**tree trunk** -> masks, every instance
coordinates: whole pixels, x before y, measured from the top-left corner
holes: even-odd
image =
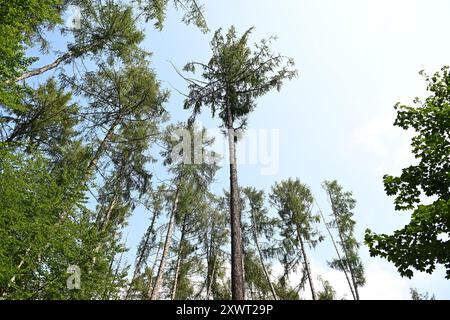
[[[355,292],[356,298],[358,300],[360,300],[358,289],[358,288],[355,277],[353,268],[349,262],[350,275],[351,274],[353,284]]]
[[[338,226],[338,231],[340,240],[342,244],[342,246],[347,264],[350,271],[350,273],[352,280],[354,291],[356,298],[356,300],[360,300],[358,290],[354,273],[353,268],[348,257],[348,255],[347,251],[345,247],[345,243],[342,241],[344,240],[339,228]]]
[[[175,215],[178,208],[179,194],[179,190],[177,186],[174,202],[173,204],[169,221],[169,224],[166,236],[163,252],[156,279],[155,284],[151,292],[150,296],[150,300],[157,300],[159,297],[160,291],[162,284],[164,276],[164,269],[167,262],[171,244],[173,239],[172,240],[172,236],[175,224]]]
[[[6,289],[7,289],[9,289],[11,286],[11,284],[15,284],[16,275],[13,275],[11,279],[9,281]],[[17,271],[18,269],[19,271],[25,262],[25,259],[23,257],[17,267]],[[28,247],[24,255],[25,256],[27,256],[29,252],[31,249],[32,248]],[[3,295],[4,297],[6,294],[6,290],[5,291]]]
[[[123,119],[124,115],[123,114],[119,114],[110,127],[104,138],[102,140],[100,144],[97,148],[95,153],[93,157],[90,161],[82,178],[79,185],[84,186],[87,182],[92,171],[97,164],[104,150],[107,143],[112,137],[116,128],[120,123]],[[60,212],[59,220],[56,225],[62,224],[66,218],[66,212]],[[16,275],[15,275],[9,280],[10,285],[15,283]],[[18,270],[22,266],[25,261],[22,259],[18,266]],[[28,248],[27,253],[29,252],[30,248]],[[34,73],[29,76],[35,75]],[[61,60],[58,64],[62,62]]]
[[[124,116],[123,114],[119,114],[110,127],[104,138],[102,140],[100,144],[97,148],[95,153],[93,157],[90,161],[86,169],[86,173],[82,183],[85,184],[87,179],[96,165],[97,165],[99,159],[104,151],[106,145],[112,137],[116,128],[121,122],[122,121]]]
[[[258,253],[261,265],[266,278],[271,290],[274,300],[278,300],[276,292],[274,287],[270,279],[270,276],[264,262],[264,260],[259,244],[258,240],[258,236],[256,226],[256,221],[253,209],[251,211],[253,227],[253,235],[255,243]]]
[[[177,260],[173,286],[171,296],[171,300],[175,300],[178,282],[179,272],[181,264],[182,259],[182,255],[181,252],[185,235],[185,234],[187,215],[184,216],[183,223],[181,233],[180,241],[179,245],[178,254]]]
[[[210,217],[209,220],[209,226],[212,226],[211,227],[207,233],[206,238],[209,233],[210,236],[207,247],[207,275],[205,283],[206,287],[206,299],[209,300],[212,286],[214,279],[216,266],[217,254],[215,251],[213,240],[213,220],[212,222]]]
[[[21,81],[34,76],[42,74],[50,70],[57,68],[60,64],[65,63],[66,63],[75,57],[74,52],[72,51],[68,51],[68,52],[64,54],[51,63],[44,66],[24,73],[15,79],[15,82]]]
[[[79,57],[96,47],[99,47],[103,45],[105,37],[103,37],[99,39],[98,38],[97,42],[78,48],[72,48],[68,51],[56,59],[52,62],[44,66],[28,71],[17,77],[13,80],[16,82],[22,81],[34,76],[40,75],[48,71],[56,68],[62,64],[66,64],[74,59]],[[11,83],[9,79],[6,83],[7,84]]]
[[[158,249],[155,256],[155,259],[152,266],[150,270],[150,275],[148,292],[151,293],[154,287],[153,280],[153,275],[158,259],[161,250],[162,244],[162,235],[161,238],[159,242]]]
[[[125,298],[126,301],[129,295],[134,281],[143,264],[144,260],[143,254],[141,254],[138,258],[135,267],[132,278],[130,282],[130,286],[128,288]],[[150,225],[148,229],[149,230],[153,230],[154,226],[156,222],[156,216],[158,215],[154,211]],[[152,233],[149,233],[145,239],[143,246],[143,249],[147,247],[149,242],[152,235]]]
[[[341,244],[350,273],[352,279],[354,291],[355,292],[356,300],[360,300],[359,298],[359,294],[354,273],[353,268],[350,262],[342,233],[340,228],[338,216],[335,211],[335,207],[332,199],[330,193],[329,195],[330,201],[332,208],[333,215],[334,215],[338,231],[339,237]]]
[[[211,292],[212,286],[214,279],[216,270],[216,266],[217,254],[214,254],[214,256],[212,264],[212,268],[211,272],[209,276],[209,281],[207,287],[206,296],[207,294],[207,300],[209,300]]]
[[[316,295],[313,282],[312,274],[306,252],[303,240],[298,229],[298,238],[301,246],[302,256],[303,254],[304,265],[307,275],[311,291],[313,301],[314,300],[316,300]]]
[[[56,68],[62,64],[66,64],[75,59],[80,57],[88,52],[97,48],[102,48],[105,44],[107,40],[108,35],[104,35],[99,37],[96,41],[90,44],[80,47],[72,47],[65,53],[56,59],[52,62],[44,66],[28,71],[17,77],[13,80],[16,82],[27,79],[34,76],[40,75],[48,71]],[[9,84],[11,80],[7,80],[5,84]]]
[[[356,296],[354,291],[353,288],[352,283],[349,277],[346,269],[345,264],[344,264],[338,248],[330,229],[327,224],[324,216],[323,213],[317,203],[315,204],[318,206],[319,212],[321,216],[328,233],[332,242],[337,255],[340,262],[341,262],[341,266],[344,273],[351,292],[354,300],[356,300]]]
[[[242,251],[242,241],[241,218],[240,208],[237,170],[235,141],[235,130],[233,127],[233,122],[230,108],[227,106],[228,121],[227,125],[228,131],[229,152],[230,170],[230,209],[231,231],[231,260],[232,300],[245,300],[244,281],[243,256]]]

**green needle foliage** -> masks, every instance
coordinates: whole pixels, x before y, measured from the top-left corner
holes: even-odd
[[[394,263],[401,275],[410,278],[414,275],[412,268],[430,273],[435,270],[437,263],[445,266],[447,274],[446,278],[450,280],[450,126],[450,73],[448,67],[443,67],[441,71],[430,77],[426,76],[427,88],[431,94],[423,103],[416,99],[414,107],[396,104],[397,116],[394,124],[406,130],[410,128],[414,129],[416,134],[412,140],[412,152],[419,161],[418,165],[412,165],[402,170],[402,174],[397,177],[388,175],[384,176],[384,184],[387,195],[396,196],[394,202],[397,210],[413,210],[410,223],[400,230],[395,231],[392,235],[376,234],[369,230],[366,231],[365,241],[369,247],[371,255],[383,257]],[[421,203],[421,196],[433,197],[430,204]]]

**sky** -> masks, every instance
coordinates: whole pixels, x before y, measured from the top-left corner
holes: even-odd
[[[357,239],[362,241],[365,229],[369,228],[378,233],[390,233],[404,226],[409,220],[409,212],[394,212],[393,198],[385,195],[381,176],[385,174],[399,175],[401,169],[416,162],[410,151],[410,140],[412,133],[393,126],[395,115],[393,107],[398,101],[410,105],[415,97],[426,98],[425,81],[419,74],[420,69],[432,74],[450,63],[450,42],[448,41],[450,2],[445,0],[416,1],[304,0],[226,0],[205,0],[205,18],[212,33],[204,34],[194,27],[180,23],[181,13],[172,10],[168,12],[165,28],[161,33],[147,27],[144,46],[154,52],[152,59],[153,66],[164,86],[173,92],[167,106],[173,121],[184,121],[188,114],[182,107],[183,97],[175,91],[187,92],[186,84],[175,72],[171,63],[181,69],[184,64],[193,60],[207,62],[210,55],[209,43],[214,30],[235,25],[240,34],[251,27],[256,27],[249,40],[256,41],[277,34],[278,40],[271,46],[275,51],[294,58],[299,72],[299,77],[287,83],[280,92],[272,92],[258,100],[258,106],[249,119],[249,132],[276,132],[273,154],[278,160],[276,170],[262,175],[262,163],[238,165],[239,183],[243,186],[254,186],[269,192],[274,182],[293,177],[310,186],[324,212],[329,213],[321,183],[325,180],[337,179],[346,190],[352,191],[358,203],[355,212]],[[360,250],[366,270],[367,285],[361,289],[361,299],[409,299],[409,287],[415,287],[421,292],[434,293],[438,299],[450,299],[449,281],[444,279],[445,273],[441,267],[431,275],[416,272],[412,280],[401,278],[393,265],[384,260],[370,257],[367,248],[363,245]],[[333,257],[330,243],[326,242],[310,253],[312,269],[335,287],[339,297],[350,298],[343,274],[328,268],[325,262]],[[132,264],[136,246],[147,226],[148,216],[142,209],[130,218],[130,225],[126,231],[129,253],[126,258]],[[212,189],[218,192],[228,187],[228,169],[226,165],[218,174]],[[219,123],[206,112],[200,116],[200,121],[207,128],[215,129]]]

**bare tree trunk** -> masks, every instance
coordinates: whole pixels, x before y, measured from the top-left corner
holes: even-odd
[[[180,241],[179,245],[178,254],[177,260],[175,273],[174,277],[174,281],[172,289],[171,298],[173,300],[175,300],[178,282],[179,272],[181,264],[182,258],[181,252],[185,235],[185,234],[187,215],[184,216],[183,223],[181,233]]]
[[[313,300],[317,300],[313,282],[312,273],[310,268],[309,261],[307,257],[305,248],[303,240],[299,232],[299,230],[297,230],[298,234],[298,239],[300,243],[304,262],[304,266],[307,274],[308,280],[310,286],[312,297]]]
[[[332,242],[337,255],[340,262],[341,262],[341,266],[344,273],[351,292],[354,300],[356,300],[356,296],[354,291],[353,288],[352,283],[349,277],[346,269],[345,264],[344,264],[338,248],[330,229],[327,224],[324,215],[316,201],[316,204],[318,208],[318,209],[326,228]]]
[[[233,127],[233,121],[230,106],[227,107],[228,121],[227,125],[228,131],[229,152],[230,168],[230,209],[231,231],[231,260],[232,300],[245,300],[244,277],[243,258],[242,249],[241,211],[240,211],[238,181],[235,142],[235,130]]]
[[[256,221],[253,209],[251,211],[253,227],[253,235],[255,244],[257,248],[258,253],[261,265],[266,278],[271,290],[274,300],[278,300],[276,292],[274,287],[270,279],[270,276],[264,262],[264,260],[259,244],[257,230]]]
[[[172,240],[172,236],[175,224],[175,215],[178,208],[179,194],[179,190],[177,186],[174,202],[173,204],[169,221],[169,224],[166,236],[163,252],[156,279],[153,289],[150,294],[150,300],[157,300],[159,297],[160,291],[164,276],[164,269],[167,262],[171,244],[173,239]]]

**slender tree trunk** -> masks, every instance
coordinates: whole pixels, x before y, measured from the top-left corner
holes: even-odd
[[[122,252],[119,258],[117,266],[114,272],[113,280],[114,282],[117,278],[120,267],[124,253]],[[108,288],[108,282],[106,282],[105,285],[105,289],[103,295],[103,299],[106,300],[110,300],[111,293],[109,289]],[[116,253],[115,253],[112,258],[108,269],[108,275],[113,273],[114,262],[116,257]],[[116,232],[114,232],[113,239],[115,239]],[[127,240],[124,241],[127,242]]]
[[[163,252],[156,279],[155,284],[151,292],[150,296],[150,300],[157,300],[159,297],[160,291],[162,284],[164,276],[164,270],[166,263],[168,259],[170,248],[172,241],[172,236],[175,224],[175,215],[177,211],[178,207],[179,195],[179,190],[177,186],[174,202],[173,204],[169,221],[169,224],[166,236]]]
[[[111,215],[112,212],[116,205],[117,201],[117,196],[114,196],[108,206],[107,211],[106,209],[106,214],[102,214],[102,211],[104,210],[100,210],[100,214],[98,218],[98,223],[97,223],[99,232],[100,231],[103,231],[110,219]]]
[[[329,196],[333,214],[334,215],[337,227],[339,238],[341,242],[341,246],[343,250],[347,264],[349,269],[353,284],[354,292],[355,292],[356,300],[360,300],[356,281],[353,268],[350,262],[347,250],[345,244],[343,235],[340,227],[338,215],[336,213],[334,203],[332,199],[331,194],[328,194]]]
[[[143,254],[140,254],[137,260],[131,281],[126,294],[125,299],[126,300],[127,300],[131,291],[133,283],[136,278],[137,275],[141,268],[144,261],[144,257]],[[156,222],[156,217],[157,215],[154,211],[150,225],[148,229],[149,230],[153,230]],[[152,235],[151,231],[145,239],[143,246],[143,249],[147,247],[149,242]]]
[[[15,78],[14,81],[17,82],[27,79],[34,76],[40,75],[48,71],[56,68],[62,64],[66,64],[70,62],[74,59],[79,57],[86,53],[93,48],[101,46],[104,42],[105,38],[104,37],[97,40],[97,42],[85,46],[80,48],[71,48],[70,50],[63,54],[52,62],[46,65],[26,72]],[[11,82],[9,80],[5,82],[8,84]]]
[[[86,169],[86,174],[84,178],[83,179],[82,183],[85,184],[87,179],[96,165],[97,165],[98,161],[103,153],[107,143],[111,140],[114,134],[116,127],[120,124],[123,119],[124,115],[122,114],[117,116],[117,117],[111,125],[107,132],[105,136],[102,140],[100,144],[97,148],[95,153],[93,157],[90,161]]]
[[[355,277],[353,268],[348,257],[348,254],[346,249],[345,246],[344,240],[341,231],[340,233],[340,229],[338,226],[338,231],[340,240],[342,244],[342,246],[345,256],[350,273],[352,279],[354,291],[355,291],[356,300],[360,300],[359,295],[358,289]]]
[[[116,206],[117,202],[117,197],[114,197],[111,201],[107,208],[106,213],[100,222],[98,226],[98,230],[103,233],[106,229],[107,225],[110,221],[112,212]],[[99,252],[103,245],[103,243],[99,242],[95,248],[94,250],[94,256],[92,260],[93,264],[95,265],[97,261],[97,257],[95,255]]]
[[[153,278],[153,274],[157,264],[158,259],[162,246],[162,235],[159,243],[158,248],[158,249],[155,256],[155,259],[152,266],[150,270],[150,279],[149,283],[148,292],[151,293],[154,287]]]
[[[274,287],[270,279],[270,276],[266,267],[262,253],[260,247],[258,239],[258,235],[257,230],[256,221],[253,209],[251,211],[253,227],[253,234],[254,240],[258,253],[261,265],[266,278],[271,290],[272,295],[274,299],[274,300],[278,300],[276,292]]]
[[[339,227],[338,226],[338,231],[340,240],[342,244],[342,246],[347,263],[349,269],[353,284],[354,292],[355,292],[356,300],[360,300],[359,295],[358,289],[355,277],[353,268],[348,257],[348,253],[347,252],[342,234]]]
[[[119,114],[111,125],[106,134],[97,148],[95,153],[93,157],[89,162],[83,177],[81,178],[80,185],[85,186],[94,168],[97,164],[108,142],[112,137],[116,128],[121,122],[123,120],[124,114]],[[51,69],[55,68],[64,61],[72,57],[76,57],[78,55],[74,55],[73,51],[69,51],[54,62],[46,66],[26,73],[16,79],[16,81],[23,80],[30,77],[43,73]],[[66,218],[67,212],[61,212],[59,217],[59,221],[55,225],[61,224]],[[10,279],[10,283],[15,283],[16,276],[15,275]],[[15,136],[13,132],[13,136],[8,138],[8,140],[13,140]],[[25,259],[22,259],[19,265],[23,265]],[[86,51],[90,48],[86,47]],[[31,249],[27,249],[27,252]]]
[[[214,279],[216,270],[216,266],[217,254],[215,254],[213,259],[212,268],[211,272],[209,276],[209,281],[207,286],[207,290],[206,295],[207,293],[207,299],[209,300],[211,292],[212,286]]]
[[[235,130],[233,127],[233,121],[231,111],[228,105],[227,109],[228,119],[227,125],[228,129],[229,155],[230,167],[230,209],[231,231],[231,248],[232,298],[234,300],[244,300],[245,298],[243,260],[242,245],[241,215],[240,211],[238,182],[237,169],[235,137]]]
[[[351,264],[349,263],[350,274],[351,274],[352,279],[354,287],[356,298],[358,300],[360,300],[358,288],[358,285],[357,285],[355,277],[353,268]]]
[[[175,300],[177,289],[179,273],[180,268],[182,260],[182,256],[181,252],[185,235],[187,215],[184,216],[183,223],[181,233],[180,241],[178,250],[178,254],[174,279],[172,291],[171,296],[171,300]]]
[[[217,255],[214,248],[213,247],[213,228],[214,230],[213,224],[214,222],[209,217],[209,226],[212,226],[211,227],[207,233],[206,237],[210,235],[207,248],[207,277],[205,282],[206,288],[206,297],[208,301],[210,298],[210,291],[211,293],[212,284],[214,280]],[[212,263],[211,265],[211,261],[212,259]]]
[[[311,291],[312,297],[313,300],[317,300],[313,282],[312,273],[310,268],[309,261],[307,257],[306,251],[303,240],[298,229],[298,239],[300,243],[301,247],[302,255],[303,255],[304,265],[307,275]]]
[[[56,59],[56,60],[51,63],[44,66],[24,73],[15,79],[15,82],[21,81],[34,76],[42,74],[50,70],[57,68],[60,64],[65,63],[69,61],[74,57],[74,53],[71,51],[69,51]]]
[[[8,283],[7,288],[8,289],[12,286],[10,285],[15,283],[16,275],[13,275],[11,279],[10,279]],[[22,258],[16,269],[19,271],[25,262],[25,260],[26,259]],[[25,256],[27,256],[29,252],[31,249],[32,248],[28,247],[24,255]],[[6,294],[6,290],[3,294],[4,297]]]
[[[318,209],[328,233],[332,242],[336,253],[341,264],[341,267],[345,275],[348,284],[352,295],[354,300],[356,300],[356,296],[354,291],[353,288],[352,283],[347,272],[346,268],[336,243],[330,229],[327,224],[324,216],[323,213],[320,208],[316,202]]]

